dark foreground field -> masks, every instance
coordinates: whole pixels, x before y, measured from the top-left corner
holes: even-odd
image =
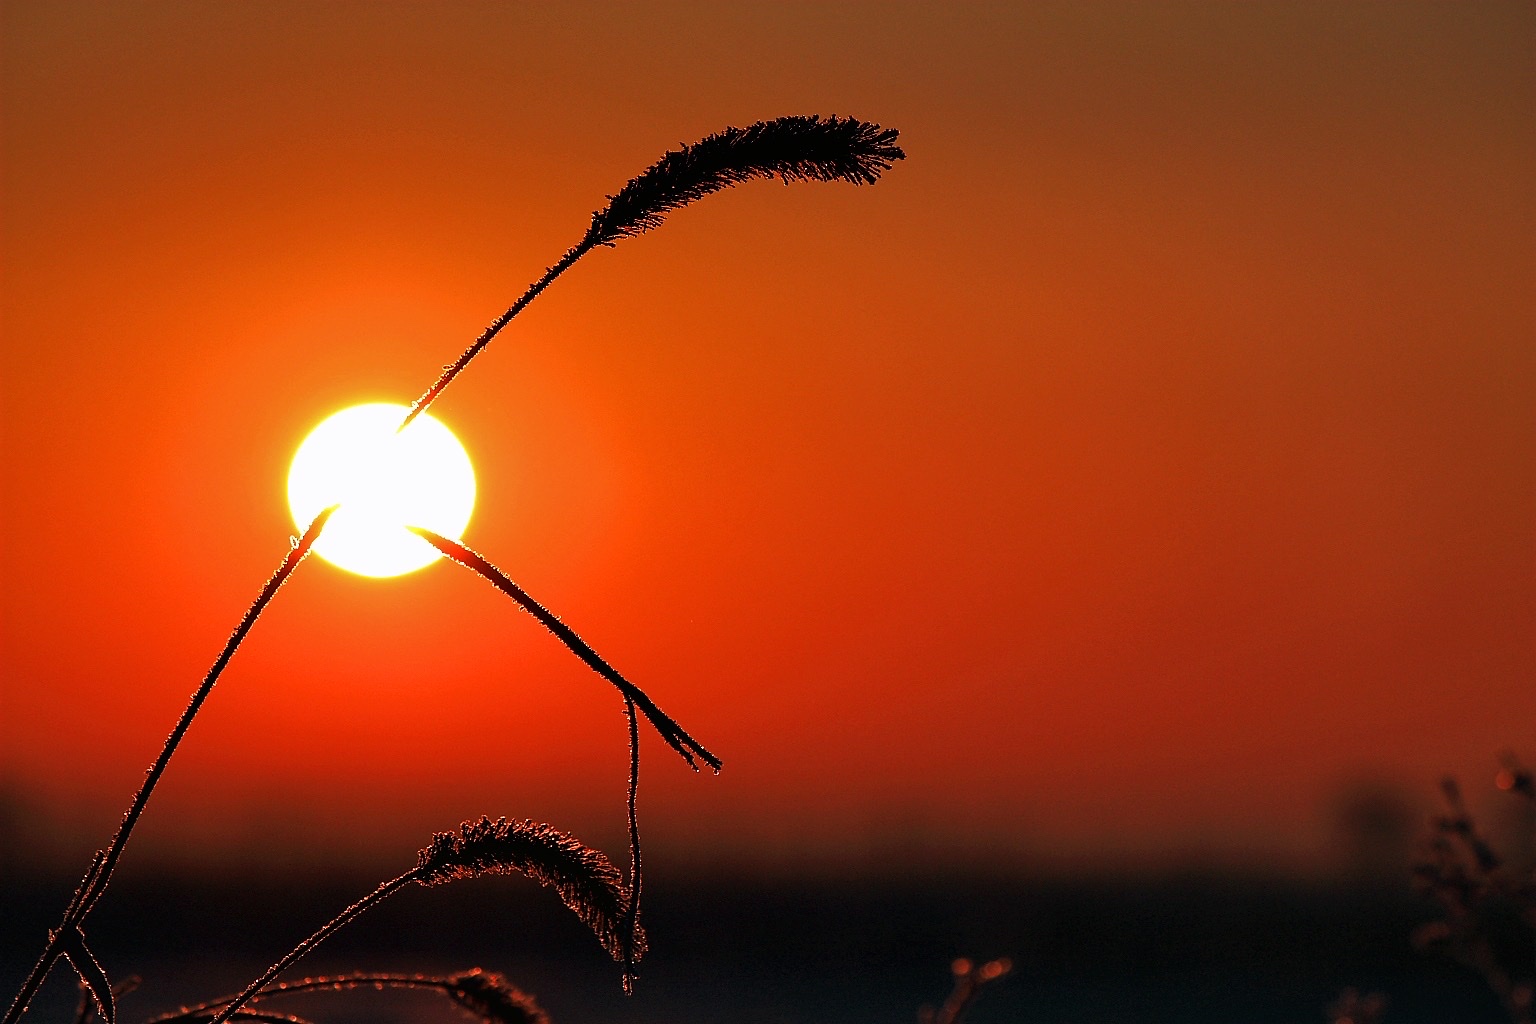
[[[970,1019],[976,1024],[1023,1021],[1045,1024],[1322,1022],[1325,1008],[1345,986],[1384,991],[1392,999],[1387,1024],[1473,1024],[1502,1020],[1495,1002],[1470,973],[1412,950],[1407,933],[1432,912],[1405,893],[1195,875],[1138,881],[1037,882],[930,874],[921,878],[781,880],[663,875],[652,878],[647,916],[653,942],[636,997],[621,996],[618,970],[552,895],[520,879],[492,879],[457,887],[407,892],[340,935],[300,968],[300,974],[364,970],[450,972],[476,965],[502,972],[537,995],[557,1024],[789,1024],[914,1022],[917,1005],[940,1000],[948,990],[948,962],[957,955],[1013,957],[1015,974],[986,992]],[[376,881],[369,878],[311,874],[214,879],[125,871],[91,925],[95,949],[113,976],[142,975],[144,986],[121,1007],[125,1023],[241,987],[281,953]],[[71,886],[65,879],[10,873],[0,884],[0,979],[7,1001]],[[426,994],[367,992],[291,999],[288,1007],[320,1022],[453,1021],[456,1012]],[[58,972],[29,1018],[44,1022],[72,1020],[73,980]]]

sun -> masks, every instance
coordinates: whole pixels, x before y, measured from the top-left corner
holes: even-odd
[[[365,576],[391,577],[421,569],[441,557],[440,551],[405,528],[419,525],[457,541],[469,522],[476,494],[474,471],[465,449],[447,427],[429,414],[419,414],[403,432],[398,429],[409,408],[389,402],[357,405],[331,415],[310,431],[293,458],[288,477],[288,502],[296,527],[302,532],[322,509],[339,504],[312,550],[337,566]]]

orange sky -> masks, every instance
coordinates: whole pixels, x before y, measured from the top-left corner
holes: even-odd
[[[845,113],[899,128],[909,157],[875,188],[744,186],[674,215],[659,232],[587,258],[518,319],[435,407],[476,459],[481,499],[467,536],[727,761],[720,778],[694,778],[651,736],[641,803],[654,847],[671,859],[749,856],[782,864],[890,852],[1143,862],[1190,857],[1308,862],[1326,851],[1329,808],[1352,779],[1379,778],[1425,795],[1447,769],[1483,785],[1501,749],[1536,755],[1531,696],[1536,673],[1536,13],[1529,4],[707,5],[648,8],[450,4],[81,5],[15,1],[4,6],[4,499],[0,788],[26,831],[79,860],[106,836],[184,701],[288,542],[283,476],[297,441],[330,411],[365,400],[408,401],[586,227],[588,213],[665,149],[726,125],[787,113]],[[318,855],[409,859],[427,832],[484,811],[546,819],[612,840],[622,823],[623,723],[615,694],[483,582],[443,564],[395,581],[362,580],[318,561],[305,564],[237,657],[165,778],[137,841],[170,854],[293,839]]]

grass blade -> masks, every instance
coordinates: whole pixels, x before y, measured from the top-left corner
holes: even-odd
[[[718,773],[723,763],[691,737],[672,719],[659,709],[645,693],[618,673],[572,630],[481,555],[466,546],[421,527],[409,528],[454,561],[472,570],[515,601],[536,618],[586,664],[618,688],[627,700],[633,701],[660,735],[693,768],[697,770],[696,756]]]
[[[115,1024],[116,1010],[113,988],[107,976],[94,955],[89,949],[79,928],[70,928],[62,938],[62,950],[65,957],[76,971],[83,985],[88,989],[96,1007],[97,1012],[105,1024]]]

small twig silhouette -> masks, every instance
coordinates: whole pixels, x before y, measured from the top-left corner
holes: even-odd
[[[794,181],[843,181],[855,184],[872,184],[905,153],[896,145],[898,131],[849,117],[798,115],[753,123],[745,128],[731,127],[670,152],[614,194],[604,208],[593,213],[587,233],[481,333],[414,404],[401,425],[401,430],[426,408],[500,331],[561,274],[596,246],[610,246],[658,227],[668,213],[712,193],[752,179],[778,177],[787,184]]]
[[[519,873],[555,890],[561,899],[592,931],[616,962],[637,962],[644,953],[644,933],[628,931],[629,895],[618,869],[600,852],[547,824],[526,820],[482,819],[462,824],[457,833],[439,833],[419,853],[416,867],[386,882],[338,914],[273,965],[264,974],[218,1011],[207,1024],[222,1024],[263,991],[275,978],[344,926],[409,885],[432,886],[494,874]]]
[[[35,992],[70,943],[83,941],[82,925],[104,891],[135,826],[166,767],[184,735],[227,665],[269,602],[308,553],[336,507],[332,506],[318,514],[302,536],[293,542],[288,553],[240,621],[168,737],[161,752],[147,771],[146,777],[106,850],[98,851],[69,904],[60,927],[51,933],[44,951],[28,975],[3,1020],[3,1024],[13,1024],[24,1013]],[[105,984],[105,975],[93,982],[76,962],[76,969],[93,989]],[[110,995],[102,1012],[110,1024]]]
[[[415,989],[438,992],[481,1019],[484,1024],[549,1024],[547,1017],[532,996],[511,985],[502,975],[475,968],[449,977],[360,972],[341,975],[313,977],[291,982],[268,985],[253,996],[251,1002],[285,995],[369,988]],[[195,1024],[212,1020],[215,1012],[237,999],[239,995],[230,995],[153,1018],[145,1024]],[[237,1019],[254,1011],[242,1010],[233,1015]]]

